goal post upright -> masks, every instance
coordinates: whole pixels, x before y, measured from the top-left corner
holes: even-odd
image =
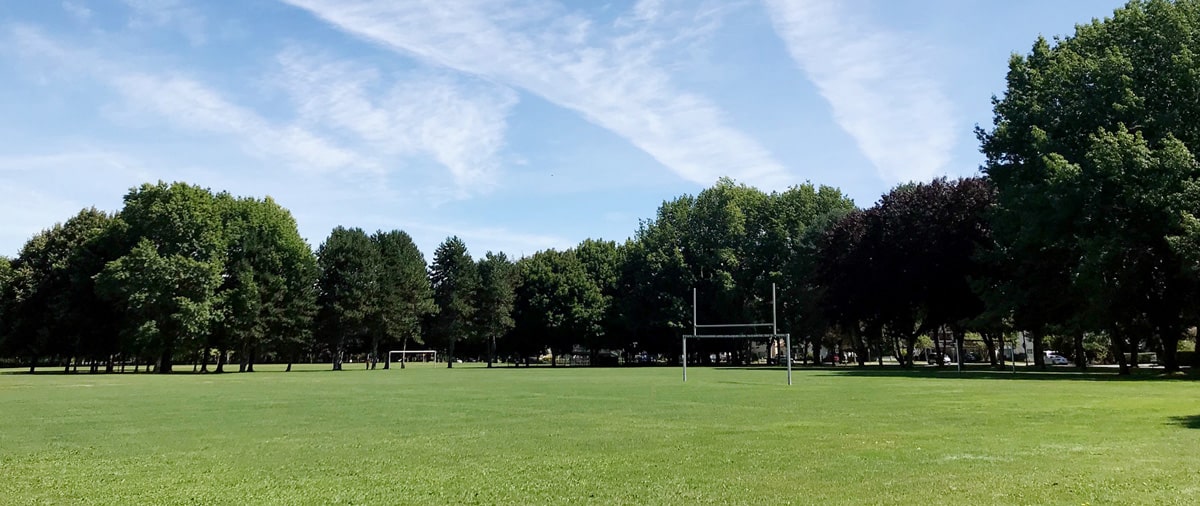
[[[785,336],[786,343],[786,347],[785,351],[786,355],[786,359],[787,379],[788,385],[792,385],[792,352],[789,333]],[[773,281],[772,286],[772,333],[778,336],[777,321],[777,306],[776,285]]]

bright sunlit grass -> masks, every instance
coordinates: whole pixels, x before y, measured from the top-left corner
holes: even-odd
[[[1200,387],[1193,381],[1129,380],[1072,374],[1007,376],[984,373],[797,370],[794,386],[786,387],[782,371],[689,368],[689,383],[681,383],[678,369],[501,368],[416,366],[403,370],[360,371],[354,364],[341,373],[316,369],[287,373],[272,368],[251,374],[199,375],[0,374],[0,504],[142,503],[298,504],[622,503],[867,504],[1200,504]]]

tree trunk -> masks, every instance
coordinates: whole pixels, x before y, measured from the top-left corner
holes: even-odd
[[[958,364],[961,369],[965,364],[964,356],[965,338],[965,331],[960,328],[954,328],[953,331],[956,348],[955,352]]]
[[[406,363],[408,338],[406,336],[403,341],[402,347],[402,351],[405,351],[401,355],[400,365],[401,369],[405,369]]]
[[[984,342],[989,359],[989,365],[994,368],[997,366],[997,361],[995,341],[994,337],[988,332],[981,333],[981,337]]]
[[[493,335],[488,342],[488,349],[487,368],[492,368],[493,366],[495,351],[495,338]]]
[[[1036,367],[1043,370],[1046,368],[1045,359],[1045,355],[1043,347],[1043,335],[1041,331],[1030,332],[1034,348],[1034,363]]]
[[[906,348],[907,362],[906,366],[912,369],[913,365],[913,356],[916,340],[916,335],[907,338],[905,344]]]
[[[1118,363],[1120,375],[1128,375],[1132,373],[1126,361],[1124,347],[1123,339],[1119,337],[1118,333],[1114,331],[1110,331],[1112,351]]]
[[[551,367],[556,367],[557,365],[556,354],[553,348],[550,349],[551,359]],[[686,360],[686,356],[684,359]]]
[[[1128,360],[1130,369],[1135,369],[1139,367],[1139,358],[1138,353],[1140,341],[1137,337],[1131,335],[1128,344],[1128,352],[1130,356]]]
[[[1179,336],[1168,331],[1159,337],[1162,344],[1161,356],[1159,362],[1164,368],[1164,372],[1170,373],[1174,372],[1178,372],[1180,368],[1176,358],[1178,346]]]
[[[106,374],[110,374],[114,372],[114,358],[112,354],[108,354],[105,370]]]
[[[208,367],[210,348],[206,345],[202,350],[201,364],[200,373],[209,373]]]
[[[342,370],[342,363],[344,346],[345,342],[344,337],[339,335],[333,351],[333,362],[332,369],[336,371]]]
[[[1003,333],[998,333],[997,337],[998,351],[995,361],[998,363],[998,368],[1002,370],[1005,368],[1005,362],[1004,349],[1006,345],[1005,341],[1005,337]],[[1015,347],[1014,349],[1014,362],[1015,360]]]
[[[1075,359],[1077,368],[1081,370],[1087,370],[1087,362],[1086,351],[1084,347],[1084,332],[1076,330],[1074,334]]]
[[[453,368],[453,357],[455,345],[455,339],[451,338],[449,341],[447,357],[447,368]]]
[[[247,355],[246,368],[246,372],[250,373],[254,372],[254,366],[257,356],[257,345],[255,345],[250,347],[249,352]]]
[[[37,355],[32,355],[31,357],[29,369],[29,373],[31,374],[35,373],[35,371],[38,359]]]
[[[941,343],[940,332],[936,330],[933,333],[933,340],[936,356],[934,357],[934,361],[937,367],[941,368],[943,364],[942,358],[945,354]],[[928,361],[930,357],[928,355],[928,350],[926,350],[926,360]]]
[[[223,347],[218,349],[218,354],[215,372],[216,374],[224,373],[224,366],[227,359],[227,351]]]

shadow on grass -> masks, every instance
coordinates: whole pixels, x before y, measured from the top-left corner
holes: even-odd
[[[1182,427],[1192,429],[1200,429],[1200,415],[1194,415],[1190,416],[1171,417],[1171,422]]]
[[[1132,375],[1120,376],[1115,368],[1093,369],[1086,371],[1079,371],[1075,369],[1026,370],[1018,369],[1015,374],[1012,370],[1000,371],[984,366],[970,366],[959,372],[956,368],[918,367],[911,369],[904,369],[897,366],[871,366],[817,367],[793,367],[794,372],[816,372],[824,375],[854,377],[960,379],[977,379],[992,380],[1003,379],[1065,381],[1142,381],[1195,380],[1195,376],[1164,375],[1160,370],[1149,369],[1137,370]],[[715,370],[737,370],[784,371],[783,367],[720,367]]]

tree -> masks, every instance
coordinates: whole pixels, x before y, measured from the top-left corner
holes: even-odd
[[[408,233],[398,231],[378,232],[371,237],[379,255],[378,282],[378,296],[373,321],[372,343],[370,350],[373,357],[377,357],[379,343],[401,341],[405,350],[409,339],[419,344],[424,342],[421,333],[421,323],[424,318],[436,312],[437,308],[434,302],[424,258]],[[405,359],[402,355],[401,364],[403,369]],[[390,366],[385,361],[385,369]]]
[[[13,303],[14,294],[11,289],[13,282],[14,274],[11,259],[0,255],[0,354],[6,349],[6,344],[8,332],[8,313]]]
[[[622,331],[618,308],[614,301],[623,295],[619,290],[619,281],[622,265],[625,261],[625,250],[612,241],[586,239],[573,249],[589,279],[599,291],[600,296],[598,332],[589,340],[583,343],[589,351],[589,363],[596,366],[599,361],[599,352],[602,348],[619,349],[622,344],[617,337]]]
[[[316,261],[311,249],[300,235],[295,221],[291,214],[272,199],[236,198],[223,193],[220,198],[223,207],[226,253],[224,280],[219,293],[223,311],[222,326],[214,335],[229,338],[233,342],[221,342],[219,346],[234,345],[239,351],[241,371],[252,372],[257,357],[268,349],[286,357],[290,364],[302,346],[311,340],[312,319],[316,309]],[[204,351],[205,363],[209,353]]]
[[[178,351],[198,348],[201,339],[209,331],[212,321],[217,318],[214,306],[214,293],[221,280],[220,264],[193,259],[182,255],[162,255],[150,239],[143,238],[129,253],[108,264],[97,280],[100,290],[112,300],[118,300],[129,325],[125,331],[137,348],[159,357],[156,372],[171,373],[174,354]]]
[[[319,266],[317,328],[324,341],[329,344],[334,370],[341,370],[346,348],[369,336],[371,329],[371,319],[379,302],[377,285],[378,279],[379,251],[365,232],[358,228],[348,229],[339,226],[332,231],[330,235],[317,251],[317,262]]]
[[[109,301],[124,309],[126,315],[123,332],[146,351],[157,355],[158,373],[171,373],[175,352],[197,352],[213,323],[221,319],[216,289],[221,285],[225,254],[221,206],[210,190],[181,183],[168,184],[161,182],[156,185],[145,184],[130,191],[124,199],[124,206],[118,217],[125,226],[123,234],[130,248],[126,254],[106,266],[97,281]]]
[[[1156,342],[1167,370],[1176,369],[1173,350],[1167,350],[1198,317],[1185,310],[1200,280],[1190,273],[1178,251],[1170,247],[1171,238],[1187,235],[1186,217],[1200,211],[1200,199],[1190,190],[1197,176],[1191,154],[1200,146],[1200,127],[1192,120],[1200,110],[1200,83],[1196,71],[1200,42],[1193,35],[1200,27],[1200,1],[1135,0],[1116,10],[1111,18],[1076,27],[1074,35],[1049,42],[1039,37],[1029,54],[1010,58],[1005,97],[994,100],[994,128],[977,130],[987,162],[984,170],[998,190],[994,230],[1001,254],[1017,277],[1007,291],[1016,326],[1039,334],[1056,327],[1081,337],[1087,330],[1109,333],[1122,375],[1129,373],[1125,352],[1135,358],[1141,343]]]
[[[600,326],[604,308],[604,300],[600,290],[591,279],[574,251],[560,252],[546,249],[519,262],[521,283],[517,292],[519,304],[518,330],[528,342],[538,349],[550,349],[552,357],[552,366],[557,366],[557,358],[581,342],[593,342],[600,333]]]
[[[42,232],[29,241],[9,268],[10,292],[7,297],[9,317],[10,351],[31,356],[55,356],[69,365],[73,357],[77,362],[85,357],[92,359],[94,373],[96,361],[115,352],[113,338],[117,319],[110,306],[97,298],[93,278],[113,255],[111,245],[103,237],[113,221],[111,216],[92,208],[82,210],[70,219]]]
[[[516,295],[515,291],[519,280],[519,275],[516,265],[503,253],[488,252],[485,257],[479,260],[476,267],[479,275],[479,286],[475,298],[477,305],[475,316],[476,333],[486,341],[487,353],[487,367],[492,367],[495,357],[497,339],[506,335],[516,325],[513,317]]]
[[[447,368],[453,368],[455,342],[469,338],[473,326],[472,323],[476,309],[474,297],[479,285],[479,276],[474,262],[471,258],[464,242],[454,235],[446,239],[435,251],[434,260],[430,270],[430,279],[435,301],[440,311],[434,318],[434,333],[447,347]]]

